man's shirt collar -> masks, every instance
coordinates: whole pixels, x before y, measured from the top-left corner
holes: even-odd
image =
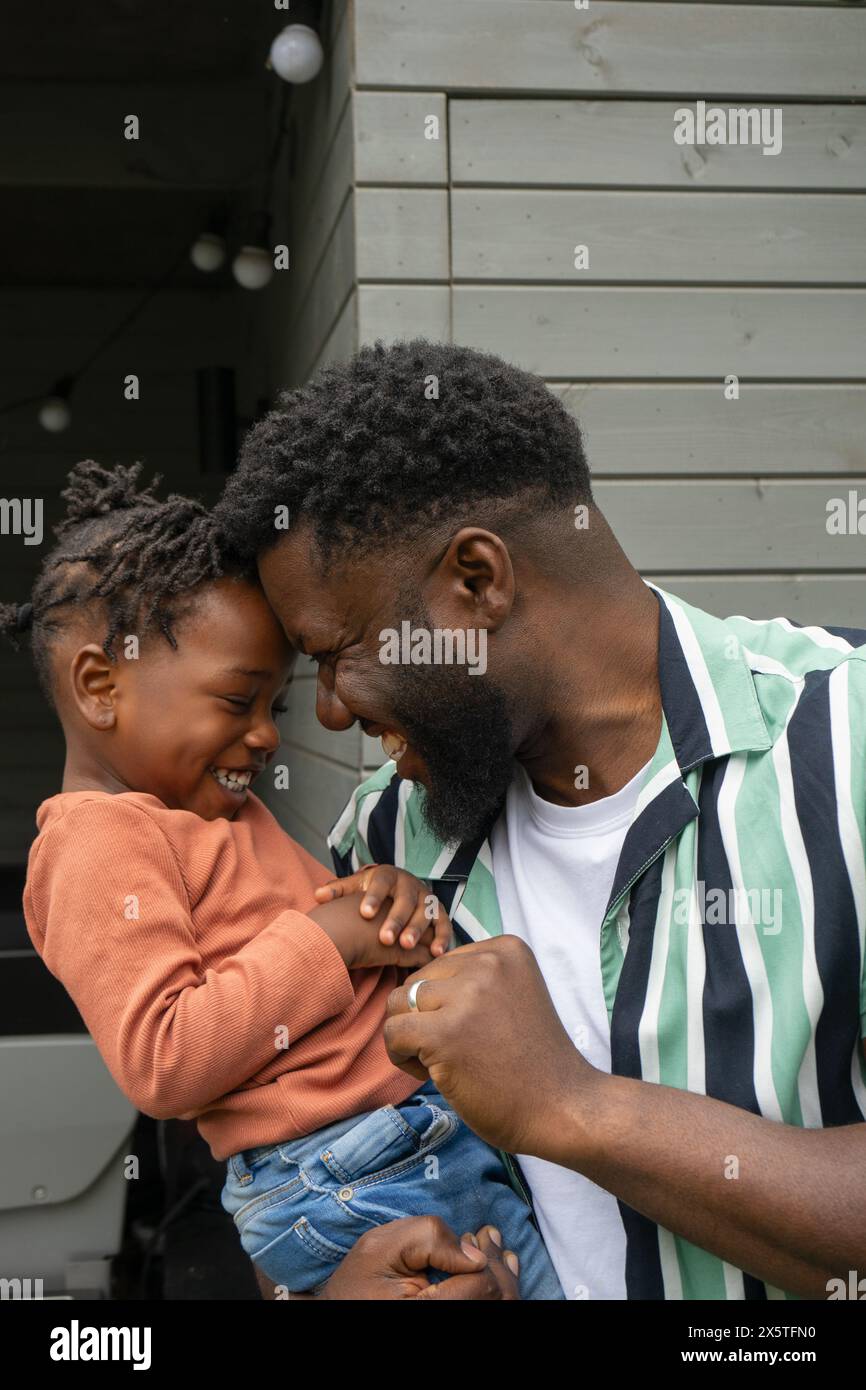
[[[658,667],[662,707],[662,726],[659,741],[638,800],[634,818],[624,841],[607,910],[611,911],[669,842],[699,815],[697,802],[682,778],[693,767],[731,754],[769,749],[773,744],[759,706],[753,676],[738,638],[724,622],[683,602],[650,584],[660,604]]]
[[[660,604],[659,656],[659,679],[664,719],[668,731],[669,743],[681,772],[708,760],[733,753],[769,749],[772,745],[755,691],[754,679],[738,638],[725,622],[693,607],[649,583]]]

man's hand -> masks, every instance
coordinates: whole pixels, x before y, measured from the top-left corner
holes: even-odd
[[[376,917],[385,899],[391,898],[391,904],[379,929],[379,940],[384,945],[392,945],[399,940],[400,946],[408,950],[422,941],[430,941],[430,952],[435,958],[447,952],[452,930],[450,921],[442,906],[422,881],[406,871],[389,865],[370,865],[347,877],[335,879],[317,889],[315,895],[320,904],[362,893],[359,911],[369,921]]]
[[[485,1227],[475,1236],[467,1233],[460,1240],[444,1222],[433,1216],[406,1217],[375,1228],[362,1235],[316,1298],[325,1301],[403,1300],[440,1301],[467,1300],[518,1301],[517,1255],[501,1249],[491,1234],[496,1228]],[[428,1273],[430,1267],[452,1276],[438,1283],[431,1283]],[[289,1295],[290,1299],[310,1298],[314,1295]]]
[[[590,1087],[599,1074],[582,1056],[563,1029],[532,951],[518,937],[506,935],[456,949],[416,971],[390,996],[384,1038],[391,1061],[421,1081],[429,1077],[472,1129],[491,1144],[512,1152],[542,1153],[545,1133],[565,1119],[574,1124],[576,1096]],[[425,981],[417,993],[417,1011],[408,1011],[409,986],[421,979]]]

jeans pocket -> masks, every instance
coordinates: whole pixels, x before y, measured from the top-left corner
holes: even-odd
[[[327,1262],[339,1263],[349,1251],[354,1241],[347,1235],[347,1245],[341,1245],[330,1239],[310,1223],[307,1218],[302,1217],[293,1226],[292,1233],[302,1244],[307,1252]]]
[[[278,1171],[271,1170],[267,1175],[260,1173],[256,1182],[248,1189],[241,1188],[235,1181],[228,1181],[223,1189],[221,1200],[224,1209],[232,1215],[236,1227],[242,1235],[250,1221],[276,1207],[282,1210],[285,1204],[290,1204],[308,1190],[308,1185],[298,1168],[287,1169],[283,1167]]]
[[[340,1240],[333,1239],[303,1216],[285,1223],[266,1218],[261,1221],[254,1221],[241,1232],[241,1246],[257,1267],[278,1285],[284,1286],[290,1293],[314,1292],[326,1282],[348,1253],[361,1231],[335,1232]]]
[[[430,1097],[414,1096],[399,1106],[389,1105],[367,1115],[320,1154],[320,1161],[333,1177],[346,1187],[364,1186],[387,1180],[418,1164],[449,1140],[458,1130],[460,1122],[454,1111],[436,1104]]]

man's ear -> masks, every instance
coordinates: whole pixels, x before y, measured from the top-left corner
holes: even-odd
[[[77,651],[71,662],[70,671],[72,696],[79,713],[92,728],[99,731],[106,731],[116,726],[116,706],[118,669],[98,644],[88,644]]]
[[[450,613],[452,622],[483,626],[494,632],[507,621],[513,607],[515,595],[515,580],[511,556],[503,540],[493,533],[477,527],[463,527],[453,536],[425,586],[429,610]]]

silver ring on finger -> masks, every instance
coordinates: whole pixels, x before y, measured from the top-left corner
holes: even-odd
[[[422,978],[411,985],[408,992],[408,1007],[410,1010],[419,1011],[419,1006],[417,1000],[418,992],[423,984],[429,982]]]

